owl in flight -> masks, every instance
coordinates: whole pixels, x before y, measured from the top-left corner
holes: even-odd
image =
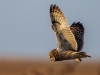
[[[81,58],[92,57],[88,55],[84,52],[79,52],[82,50],[84,42],[84,28],[82,24],[82,23],[79,22],[75,23],[75,22],[69,27],[68,23],[64,15],[60,9],[57,5],[51,5],[50,8],[50,17],[52,24],[52,26],[51,26],[56,36],[57,44],[57,48],[50,51],[49,56],[50,60],[53,61],[58,61],[67,60],[74,59],[79,62],[81,61]]]

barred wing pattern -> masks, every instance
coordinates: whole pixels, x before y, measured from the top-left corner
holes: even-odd
[[[77,51],[78,51],[82,50],[84,43],[84,34],[85,30],[82,24],[83,23],[78,22],[76,23],[74,22],[70,27],[70,28],[74,35],[77,43],[78,45]]]
[[[51,5],[50,8],[50,15],[51,21],[53,25],[52,26],[53,29],[56,34],[57,39],[58,47],[61,51],[69,50],[69,49],[77,51],[77,43],[75,39],[75,37],[71,30],[70,29],[70,28],[65,17],[61,11],[58,6],[54,5]]]

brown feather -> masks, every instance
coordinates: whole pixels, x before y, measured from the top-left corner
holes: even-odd
[[[83,47],[84,43],[84,31],[85,31],[83,26],[82,23],[78,22],[76,23],[74,22],[70,27],[70,28],[74,35],[78,45],[77,51],[81,51]]]
[[[77,43],[75,39],[75,37],[71,30],[70,29],[67,21],[64,15],[58,6],[54,5],[51,5],[50,8],[50,16],[52,24],[52,27],[54,31],[56,34],[57,39],[58,47],[60,51],[65,51],[69,49],[72,50],[77,51]]]

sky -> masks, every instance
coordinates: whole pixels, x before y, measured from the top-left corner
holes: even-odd
[[[90,55],[95,59],[100,57],[100,17],[100,0],[60,0],[20,0],[0,0],[0,58],[7,57],[29,57],[36,58],[34,57],[43,58],[48,58],[48,54],[50,51],[51,50],[57,47],[56,42],[55,36],[53,30],[51,29],[51,25],[49,9],[51,4],[55,4],[59,6],[59,7],[62,11],[66,17],[69,25],[70,25],[74,22],[78,22],[79,21],[84,25],[85,29],[84,42],[84,46],[82,51],[84,51]]]

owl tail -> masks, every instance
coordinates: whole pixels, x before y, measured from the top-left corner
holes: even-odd
[[[81,58],[92,57],[88,55],[84,52],[79,52],[77,53],[80,59]]]
[[[79,58],[81,58],[92,57],[88,55],[84,52],[78,52],[76,53],[77,57],[74,59],[78,62],[79,62],[83,61]]]

